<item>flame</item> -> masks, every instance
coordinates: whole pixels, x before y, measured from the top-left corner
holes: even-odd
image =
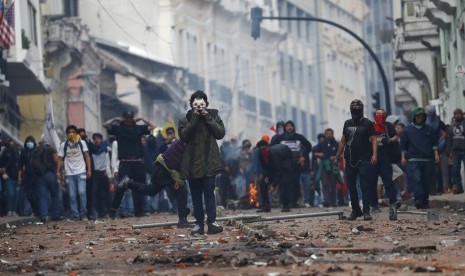
[[[250,206],[257,208],[260,204],[258,198],[258,192],[256,188],[256,184],[252,182],[249,186],[249,202]]]

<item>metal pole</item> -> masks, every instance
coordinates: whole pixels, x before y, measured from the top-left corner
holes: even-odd
[[[300,214],[284,215],[278,216],[266,217],[262,217],[258,215],[250,215],[244,214],[236,216],[221,217],[217,218],[217,221],[227,221],[234,220],[238,221],[242,220],[243,223],[247,223],[265,221],[281,220],[290,219],[306,218],[311,217],[336,216],[338,216],[341,220],[343,217],[343,211],[332,211],[328,212],[306,213]],[[147,224],[137,225],[133,225],[132,228],[134,229],[151,228],[171,226],[176,226],[178,222],[165,222],[161,223]],[[190,223],[195,223],[195,221],[191,219]]]
[[[314,17],[261,17],[261,19],[280,20],[287,20],[310,21],[315,21],[324,23],[329,24],[343,30],[351,35],[360,42],[369,53],[374,60],[377,66],[382,78],[384,88],[385,104],[385,110],[387,114],[391,114],[391,108],[390,101],[389,88],[387,78],[381,63],[376,55],[369,45],[360,37],[355,33],[351,30],[337,23],[332,21]]]
[[[329,212],[306,213],[300,214],[286,215],[267,217],[263,217],[258,220],[261,221],[268,221],[277,220],[294,219],[303,218],[314,217],[333,216],[339,216],[340,219],[342,219],[343,213],[343,211],[331,211]]]

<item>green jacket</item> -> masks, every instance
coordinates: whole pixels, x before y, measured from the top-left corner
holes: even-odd
[[[212,109],[208,109],[208,114],[204,117],[192,112],[192,110],[188,111],[187,115],[179,121],[179,125],[178,132],[180,137],[186,144],[186,148],[183,157],[181,169],[181,174],[184,179],[193,179],[207,177],[211,177],[219,174],[222,168],[222,163],[220,157],[220,153],[218,145],[216,141],[222,139],[225,135],[225,128],[223,122],[218,114],[218,110]]]

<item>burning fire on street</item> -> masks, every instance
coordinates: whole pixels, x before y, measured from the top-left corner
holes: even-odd
[[[260,205],[258,198],[258,192],[256,188],[256,185],[253,181],[249,186],[249,203],[251,207],[258,208]]]

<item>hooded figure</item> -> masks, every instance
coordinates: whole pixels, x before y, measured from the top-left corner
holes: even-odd
[[[33,136],[28,136],[25,140],[24,144],[24,148],[21,150],[20,157],[19,170],[20,168],[20,179],[26,182],[32,181],[34,177],[34,175],[31,164],[33,153],[37,146],[37,144]]]
[[[424,109],[419,106],[412,111],[412,125],[407,126],[402,134],[401,140],[402,152],[402,156],[401,160],[403,165],[407,167],[407,177],[410,190],[414,190],[415,206],[419,209],[423,209],[428,208],[430,190],[434,176],[434,170],[435,166],[433,162],[439,163],[439,159],[437,143],[431,127],[425,124],[426,118],[426,113]]]
[[[412,112],[412,122],[415,126],[419,128],[423,126],[425,124],[426,120],[426,114],[425,110],[421,107],[416,107]]]
[[[358,124],[363,117],[363,104],[361,100],[355,99],[350,103],[350,111],[352,119],[356,125],[357,124]]]
[[[312,149],[311,143],[302,135],[295,132],[295,125],[293,121],[289,120],[285,124],[284,128],[285,130],[283,134],[275,136],[276,138],[271,141],[271,146],[278,144],[286,145],[292,152],[294,161],[293,166],[294,170],[289,177],[289,185],[292,185],[293,193],[291,197],[291,207],[296,207],[298,198],[300,197],[300,179],[301,175],[309,179],[310,166],[309,155]],[[306,197],[311,193],[306,191],[307,187],[309,190],[309,185],[305,184],[304,189]],[[310,198],[305,198],[306,203],[310,202]],[[308,183],[311,181],[303,181]]]

